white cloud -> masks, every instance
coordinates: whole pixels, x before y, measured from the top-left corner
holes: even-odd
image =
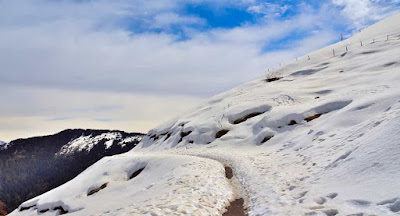
[[[267,69],[328,44],[334,40],[335,34],[326,23],[326,14],[314,11],[305,6],[299,14],[284,21],[271,19],[253,24],[247,24],[230,29],[221,28],[199,31],[189,27],[193,24],[206,25],[204,20],[194,16],[181,14],[176,11],[183,5],[183,1],[176,0],[134,1],[89,1],[85,2],[37,0],[33,1],[11,1],[0,1],[0,97],[4,105],[0,107],[0,138],[27,136],[33,134],[53,132],[68,127],[116,128],[131,131],[145,131],[151,127],[191,106],[203,98],[228,89],[264,73]],[[262,49],[273,41],[288,37],[295,31],[313,32],[316,28],[320,31],[308,35],[287,47],[278,51],[266,52]],[[181,25],[190,39],[179,41],[178,35],[140,31],[143,26],[168,28],[172,25]],[[111,109],[97,110],[98,107],[112,107],[120,104],[121,109],[115,110]],[[248,6],[251,2],[234,1],[229,3]],[[112,122],[101,122],[94,119],[112,119]],[[131,29],[125,29],[124,22],[129,22]],[[65,120],[54,122],[47,120],[60,118]],[[218,1],[219,5],[228,1]]]
[[[151,26],[155,28],[168,28],[172,25],[189,25],[194,24],[203,25],[207,22],[205,20],[198,17],[190,16],[182,16],[176,13],[162,13],[154,16],[153,22],[152,22]]]
[[[289,5],[285,4],[277,4],[266,2],[261,2],[259,3],[254,3],[250,5],[247,9],[247,11],[252,13],[264,15],[266,18],[270,18],[279,17],[285,14],[286,12],[290,7]]]
[[[227,89],[247,80],[264,71],[268,65],[264,63],[265,55],[261,54],[262,47],[271,41],[290,35],[291,31],[308,30],[321,26],[317,23],[318,16],[312,15],[300,15],[286,21],[277,21],[261,24],[244,26],[231,29],[214,29],[204,32],[188,31],[191,39],[184,41],[176,41],[176,36],[171,34],[144,33],[134,34],[123,29],[96,29],[103,17],[109,17],[107,10],[104,16],[97,14],[90,18],[85,16],[83,20],[78,20],[79,16],[72,19],[63,18],[52,20],[47,20],[26,26],[0,27],[0,50],[0,64],[2,68],[0,75],[0,83],[11,83],[15,85],[25,85],[55,87],[66,89],[77,89],[103,91],[134,92],[148,92],[162,94],[190,94],[211,95]],[[198,21],[169,14],[170,19],[165,19],[163,25],[179,22],[187,22],[192,23]],[[269,62],[270,66],[277,65],[281,61]],[[229,75],[231,79],[227,80],[224,77]],[[46,14],[47,10],[41,13]],[[242,73],[246,71],[251,73]]]
[[[356,30],[359,30],[368,26],[371,22],[375,22],[393,14],[394,13],[398,12],[398,8],[394,5],[400,1],[397,0],[331,0],[334,5],[342,7],[341,14],[345,17],[352,23],[352,27]]]

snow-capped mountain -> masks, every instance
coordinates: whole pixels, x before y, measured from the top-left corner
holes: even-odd
[[[86,135],[82,134],[79,138],[73,139],[62,147],[60,151],[55,154],[60,155],[69,155],[74,153],[83,151],[90,152],[96,145],[100,144],[102,140],[105,140],[104,145],[106,149],[110,149],[113,145],[117,145],[121,147],[121,148],[125,147],[129,143],[137,143],[141,141],[142,137],[141,135],[128,136],[124,135],[120,132],[107,132],[109,133],[104,133],[97,135],[90,134]]]
[[[68,181],[77,175],[85,169],[103,157],[123,153],[129,151],[139,143],[144,134],[134,133],[128,133],[120,131],[96,130],[87,130],[75,129],[73,130],[66,130],[54,135],[24,139],[20,139],[10,142],[7,148],[0,149],[0,201],[5,204],[4,209],[9,212],[17,208],[20,203],[31,198],[56,187]]]
[[[0,140],[0,150],[7,147],[7,143],[3,141]]]
[[[104,158],[64,185],[24,203],[10,215],[28,215],[68,213],[72,215],[220,215],[226,212],[253,215],[400,215],[400,92],[398,87],[400,83],[400,14],[380,22],[345,40],[309,54],[280,67],[267,76],[260,77],[229,91],[214,97],[200,107],[150,131],[137,147],[126,154]]]

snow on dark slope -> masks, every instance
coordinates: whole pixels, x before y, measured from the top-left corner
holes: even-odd
[[[0,149],[0,201],[5,204],[5,210],[9,212],[17,208],[20,203],[58,186],[68,181],[77,175],[85,169],[103,157],[127,152],[137,145],[142,138],[143,134],[133,133],[127,133],[120,131],[96,130],[86,130],[76,129],[74,130],[66,130],[54,135],[15,140],[10,143],[7,148]]]
[[[7,148],[7,143],[5,142],[0,140],[0,150],[3,149]]]
[[[56,155],[67,155],[75,153],[84,151],[89,152],[97,145],[104,141],[105,149],[110,149],[113,145],[117,145],[121,148],[125,147],[127,143],[140,142],[143,136],[139,134],[127,135],[120,131],[108,131],[97,135],[91,134],[86,135],[82,134],[80,137],[73,139],[63,146],[62,146],[61,150]]]
[[[287,64],[274,71],[275,76],[261,77],[214,97],[198,108],[152,130],[135,149],[125,154],[103,159],[66,184],[22,204],[12,215],[35,215],[46,209],[49,216],[60,212],[60,206],[71,215],[222,215],[232,200],[244,200],[243,208],[250,215],[400,215],[400,209],[400,92],[398,88],[400,81],[400,15],[396,15],[368,28],[349,39],[316,51]],[[232,168],[232,179],[227,173]]]

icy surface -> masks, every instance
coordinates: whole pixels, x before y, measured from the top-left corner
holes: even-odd
[[[104,158],[74,179],[62,186],[22,204],[23,211],[16,210],[11,215],[37,215],[42,209],[49,209],[46,215],[56,215],[55,206],[62,206],[72,215],[221,215],[230,201],[240,197],[244,199],[247,213],[253,215],[400,215],[400,44],[400,15],[396,15],[368,28],[351,38],[312,53],[281,67],[275,71],[282,79],[267,82],[265,76],[259,78],[212,98],[206,103],[190,112],[151,130],[138,146],[126,154]],[[230,180],[224,176],[224,165],[233,168],[234,179]],[[144,168],[137,176],[129,180],[130,175]],[[98,190],[95,194],[87,196],[88,192]],[[106,187],[99,190],[106,182]]]

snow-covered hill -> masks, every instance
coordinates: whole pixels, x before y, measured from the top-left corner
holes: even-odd
[[[260,77],[229,91],[211,98],[208,102],[175,120],[166,123],[152,130],[135,149],[125,154],[103,159],[66,184],[22,204],[12,215],[36,215],[42,212],[49,216],[62,212],[76,215],[222,215],[233,200],[244,201],[242,209],[250,215],[400,215],[400,89],[400,15],[396,15],[368,28],[349,39],[309,54],[280,67],[266,77]]]
[[[6,149],[0,146],[0,202],[5,203],[4,210],[10,212],[18,207],[20,203],[63,184],[73,178],[100,159],[104,157],[123,153],[127,152],[136,146],[142,138],[144,134],[136,133],[127,133],[122,131],[70,129],[53,135],[23,139],[18,139],[10,142]]]

